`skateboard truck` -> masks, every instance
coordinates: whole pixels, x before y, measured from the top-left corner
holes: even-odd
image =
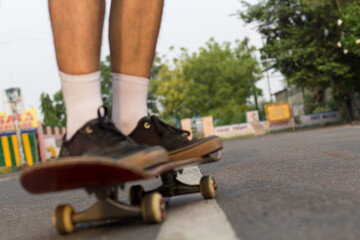
[[[165,202],[160,193],[154,193],[144,196],[141,200],[141,205],[130,205],[117,201],[118,190],[117,186],[111,186],[109,187],[105,187],[90,189],[86,189],[89,194],[94,193],[97,199],[96,203],[86,210],[76,213],[69,204],[57,206],[54,211],[52,218],[53,224],[57,232],[61,234],[68,234],[74,232],[76,223],[116,219],[130,217],[136,217],[141,216],[147,223],[159,223],[166,217],[165,208]]]
[[[158,192],[164,197],[170,197],[188,194],[198,193],[200,192],[204,199],[214,199],[216,196],[216,190],[217,188],[215,180],[210,176],[203,176],[200,181],[200,184],[190,185],[191,184],[186,184],[176,179],[177,175],[177,171],[172,170],[161,174],[162,185],[159,187],[150,191],[145,192],[141,185],[136,185],[132,186],[129,190],[129,200],[132,205],[140,204],[142,197],[148,194],[152,194]]]

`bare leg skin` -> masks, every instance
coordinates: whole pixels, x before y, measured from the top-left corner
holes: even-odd
[[[74,75],[90,73],[98,71],[99,67],[101,43],[103,23],[105,10],[105,0],[49,0],[49,8],[53,32],[56,53],[59,70],[65,73]]]
[[[109,30],[109,37],[111,56],[112,72],[141,77],[148,78],[150,77],[151,67],[154,59],[155,49],[159,31],[164,1],[162,0],[113,0],[111,6]]]
[[[53,32],[57,61],[60,72],[60,76],[64,101],[66,108],[67,124],[67,132],[66,139],[70,140],[83,125],[90,120],[97,117],[97,110],[102,104],[99,66],[102,32],[105,9],[105,0],[49,0],[49,8]]]

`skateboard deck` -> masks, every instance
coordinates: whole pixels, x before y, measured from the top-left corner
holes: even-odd
[[[215,157],[195,158],[164,163],[144,170],[138,167],[119,161],[114,161],[108,158],[102,157],[72,157],[54,162],[42,163],[27,169],[22,172],[20,179],[22,185],[28,192],[36,194],[69,190],[79,188],[94,188],[104,186],[117,185],[122,183],[155,177],[167,171],[181,168],[185,166],[218,161],[220,159]]]
[[[84,222],[88,222],[141,216],[147,223],[159,223],[165,218],[166,214],[164,197],[169,197],[200,192],[205,199],[215,198],[216,194],[216,185],[214,180],[209,176],[203,176],[200,181],[200,184],[190,185],[181,182],[176,179],[177,173],[186,166],[215,162],[220,160],[220,154],[219,157],[208,156],[201,158],[194,158],[183,160],[164,163],[150,168],[144,169],[129,164],[125,162],[117,161],[102,157],[73,157],[53,162],[42,163],[28,168],[23,171],[20,177],[20,181],[22,185],[28,192],[36,194],[55,192],[83,188],[90,194],[95,194],[97,201],[91,206],[83,211],[77,212],[68,204],[58,206],[54,209],[52,218],[53,224],[57,232],[61,234],[67,234],[72,233],[75,229],[76,224]],[[145,192],[143,188],[139,185],[132,186],[129,190],[129,203],[118,201],[118,186],[123,188],[125,183],[150,178],[160,176],[163,184],[159,187],[150,191]]]

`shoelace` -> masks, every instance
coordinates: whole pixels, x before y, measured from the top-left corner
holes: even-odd
[[[165,128],[174,133],[174,134],[178,134],[182,136],[182,137],[186,137],[190,136],[190,132],[180,129],[174,127],[165,123],[160,120],[155,116],[152,116],[151,118],[153,121],[156,127],[159,132],[159,134],[163,135],[164,131],[163,132],[163,128]]]
[[[100,108],[99,106],[98,113],[99,122],[98,124],[99,128],[103,129],[106,134],[106,138],[111,142],[109,143],[115,143],[121,141],[126,140],[126,138],[115,126],[112,122],[108,120],[107,115],[107,109],[105,106],[101,106]],[[103,110],[103,114],[102,112],[101,110]]]

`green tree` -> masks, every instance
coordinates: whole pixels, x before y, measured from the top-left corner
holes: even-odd
[[[334,98],[340,102],[348,108],[348,114],[351,120],[355,118],[350,108],[355,108],[360,115],[359,94],[360,96],[360,83],[359,79],[360,75],[360,68],[359,70],[360,58],[360,0],[353,1],[344,1],[341,6],[339,1],[337,1],[340,17],[337,22],[338,28],[341,32],[341,36],[337,45],[342,49],[345,56],[344,61],[349,68],[352,74],[344,81],[335,82],[337,87],[334,92]]]
[[[112,112],[112,91],[111,72],[111,67],[110,56],[106,56],[105,61],[101,61],[100,63],[101,83],[101,94],[104,106],[108,109],[108,113],[111,118]]]
[[[161,69],[161,60],[159,56],[158,58],[157,52],[156,54],[153,65],[151,70],[150,83],[148,95],[147,103],[149,115],[158,114],[159,112],[158,106],[157,103],[156,94],[157,88],[155,84],[152,84],[152,82],[156,81],[158,77],[158,75]]]
[[[60,119],[58,115],[56,114],[56,110],[54,106],[53,107],[53,102],[48,94],[44,93],[42,93],[40,98],[41,102],[41,111],[44,117],[43,122],[47,125],[51,125],[55,126],[60,125]]]
[[[55,109],[55,113],[56,115],[59,119],[59,124],[57,125],[64,126],[66,125],[66,120],[65,107],[62,92],[62,90],[60,90],[54,94],[53,99],[54,99],[53,102]]]
[[[340,18],[338,21],[338,25],[341,31],[342,31],[342,35],[340,40],[338,44],[339,47],[343,47],[345,51],[349,51],[356,55],[360,56],[360,6],[358,2],[354,2],[347,5],[345,9],[341,13]]]
[[[343,101],[342,97],[353,95],[357,87],[354,83],[359,76],[352,66],[355,63],[359,63],[359,59],[354,56],[345,56],[342,50],[336,46],[341,36],[341,32],[336,23],[341,13],[339,12],[340,5],[339,1],[333,1],[321,0],[317,1],[305,0],[266,0],[254,5],[252,5],[244,1],[243,2],[247,9],[245,12],[238,12],[238,15],[248,23],[254,22],[258,24],[257,29],[266,39],[266,44],[261,50],[262,57],[266,59],[272,59],[271,64],[267,67],[279,70],[286,78],[287,82],[301,88],[310,90],[312,92],[311,97],[311,102],[324,102],[324,90],[331,86],[334,91],[334,96],[338,96],[338,101]],[[345,5],[353,1],[341,1]]]
[[[163,63],[156,78],[152,79],[150,86],[150,90],[153,94],[154,100],[160,104],[161,108],[160,116],[168,121],[172,118],[180,119],[188,116],[183,105],[186,97],[186,90],[187,86],[183,77],[181,66],[179,62],[174,61],[174,65],[172,69],[170,68],[168,64]]]
[[[226,42],[222,44],[217,43],[214,39],[210,39],[199,51],[189,54],[186,49],[183,49],[181,55],[177,58],[173,59],[172,64],[168,62],[162,64],[157,80],[151,84],[157,88],[156,95],[163,109],[161,116],[165,118],[173,117],[179,118],[210,115],[214,116],[216,124],[226,124],[234,122],[239,115],[237,113],[245,109],[249,98],[252,95],[255,84],[261,77],[261,71],[256,58],[252,55],[254,48],[247,49],[245,41],[236,41],[236,48],[232,48],[230,43]],[[255,88],[257,94],[261,94],[261,90]]]

